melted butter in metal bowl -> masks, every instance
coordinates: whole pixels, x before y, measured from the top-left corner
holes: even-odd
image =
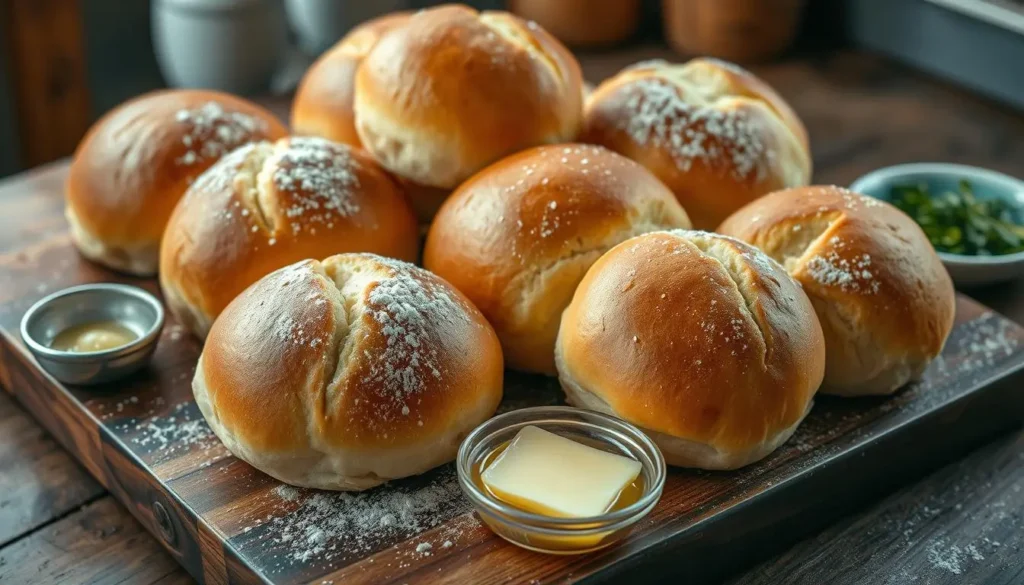
[[[124,346],[139,338],[139,335],[129,328],[114,320],[101,321],[85,323],[69,327],[58,334],[53,340],[50,347],[60,351],[83,353],[103,351]]]
[[[21,322],[21,337],[42,368],[60,381],[71,384],[100,384],[126,376],[145,366],[155,349],[164,321],[164,310],[161,303],[155,296],[140,288],[112,283],[100,283],[73,287],[59,291],[40,300],[27,311]]]

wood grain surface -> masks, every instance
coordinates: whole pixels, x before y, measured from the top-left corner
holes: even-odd
[[[983,583],[989,585],[1012,585],[1024,582],[1024,513],[1020,505],[1024,488],[1024,433],[1014,432],[977,451],[969,458],[944,468],[920,484],[902,490],[865,514],[845,520],[730,582],[734,585],[774,584],[867,583],[894,585]]]
[[[111,585],[128,582],[160,583],[166,585],[190,583],[190,579],[179,571],[177,565],[143,529],[138,523],[119,511],[119,505],[111,496],[107,495],[76,508],[73,512],[14,544],[0,552],[0,575],[6,583],[83,583]],[[17,559],[16,563],[6,560]]]
[[[0,443],[0,503],[0,548],[35,530],[55,517],[67,514],[82,505],[100,498],[104,495],[104,490],[37,424],[27,417],[8,395],[0,393],[0,434],[5,440]]]
[[[0,6],[0,26],[4,29],[0,37],[7,40],[11,75],[10,81],[18,123],[22,164],[28,168],[71,154],[89,126],[89,93],[85,69],[84,32],[80,0],[8,0]]]
[[[991,136],[998,138],[1002,132],[1017,137],[1024,135],[1020,122],[1002,111],[979,102],[968,102],[971,107],[953,108],[969,99],[954,90],[916,78],[900,69],[873,58],[860,55],[843,54],[832,58],[792,62],[768,67],[760,72],[782,90],[794,103],[808,125],[815,143],[818,178],[824,182],[847,182],[859,173],[858,160],[877,155],[886,164],[914,159],[896,156],[902,151],[915,149],[903,143],[889,143],[883,140],[868,141],[866,146],[847,147],[845,156],[834,147],[838,137],[831,134],[828,122],[842,122],[842,113],[820,108],[812,114],[805,112],[804,99],[820,100],[823,94],[842,93],[844,86],[861,87],[860,122],[851,132],[877,136],[889,130],[888,125],[899,127],[884,104],[894,98],[906,107],[925,109],[948,109],[952,131],[945,127],[933,128],[920,117],[900,131],[903,136],[914,136],[915,144],[925,144],[923,158],[937,158],[965,140],[970,142],[959,156],[947,155],[943,158],[967,162],[976,162],[1011,172],[1020,164],[1020,141],[1010,141],[990,151],[977,153],[987,143],[970,138],[991,126]],[[62,285],[64,273],[71,272],[91,274],[97,278],[84,263],[61,256],[60,249],[67,247],[66,239],[60,238],[64,228],[59,197],[39,197],[39,193],[59,192],[62,176],[62,169],[54,168],[28,178],[22,178],[4,185],[2,194],[19,193],[18,202],[7,206],[12,197],[0,197],[0,258],[6,267],[9,262],[15,265],[37,264],[46,274],[34,284],[37,296]],[[221,498],[198,510],[202,514],[209,514],[215,523],[230,524],[230,518],[238,516],[239,510],[259,513],[280,505],[272,501],[266,502],[251,496],[266,488],[257,473],[243,474],[232,489],[225,490]],[[206,468],[190,471],[186,468],[176,468],[174,461],[183,458],[156,450],[155,454],[143,453],[142,460],[154,460],[157,469],[178,481],[184,494],[191,490],[201,490],[206,481],[203,469],[218,467],[225,474],[236,474],[238,465],[203,447],[205,441],[190,444],[185,453],[196,452],[203,455],[202,463],[210,462]],[[113,389],[109,396],[87,399],[96,419],[116,420],[132,414],[143,414],[156,407],[155,414],[191,417],[194,413],[168,411],[168,403],[156,404],[154,400],[131,402],[129,393],[138,391],[140,384],[130,384],[123,388]],[[95,449],[100,453],[102,461],[114,461],[117,468],[124,464],[131,466],[138,447],[130,444],[131,436],[127,435],[130,448],[122,450],[106,443],[64,432],[64,439],[84,450]],[[402,565],[421,580],[440,575],[453,580],[461,575],[438,555],[429,557],[425,568],[421,562],[413,569],[411,560],[400,555],[374,558]],[[528,579],[549,577],[519,570],[520,552],[501,552],[508,549],[498,543],[472,550],[469,554],[484,554],[491,564],[509,563],[515,565],[505,576]],[[210,574],[239,576],[238,571],[243,570],[236,550],[222,548],[221,554],[213,554],[202,569]],[[130,473],[112,472],[102,466],[89,465],[103,477],[109,472],[123,487],[113,490],[125,497],[143,497],[153,495]],[[649,52],[632,55],[613,54],[599,56],[583,63],[592,70],[596,67],[612,67],[641,58],[657,56]],[[205,543],[206,548],[216,548],[216,534],[207,523],[183,528],[184,533],[197,536],[196,542]],[[11,282],[14,272],[0,272],[0,304],[13,300],[16,306],[25,290],[15,294],[5,284]],[[25,576],[30,574],[5,572],[12,566],[10,559],[19,558],[8,552],[14,545],[0,549],[0,578],[14,575]],[[132,511],[151,527],[160,528],[160,520],[153,514],[146,515],[146,510],[133,506]],[[848,542],[862,550],[870,550],[855,526],[848,531]],[[159,367],[146,375],[162,391],[174,382],[158,375]],[[883,91],[862,86],[869,80],[883,90],[888,86],[903,84],[904,77],[912,80],[905,87]],[[784,555],[773,565],[781,576],[785,566],[792,566],[791,556]],[[767,569],[759,568],[751,572],[750,582],[776,582],[770,579],[758,581],[756,576]],[[966,573],[982,563],[964,561],[961,571]],[[912,544],[920,562],[928,561],[929,553],[919,554],[920,546]],[[473,536],[477,529],[472,526],[463,526],[460,534]],[[874,112],[880,121],[873,125],[863,123]],[[993,498],[1002,493],[996,486],[987,492]],[[174,511],[176,502],[167,502],[165,508]],[[9,386],[13,377],[5,372],[5,384]],[[1005,158],[1006,152],[1016,153],[1017,159]],[[826,152],[840,152],[826,157],[821,156],[822,149]],[[140,577],[138,582],[154,582],[148,577]],[[49,408],[52,403],[45,402],[36,406]],[[1014,469],[1012,461],[1007,460],[1007,469]],[[574,572],[574,576],[585,576],[585,571]],[[923,522],[937,522],[935,515]],[[828,562],[823,562],[820,570],[827,570]],[[929,105],[921,101],[929,98],[934,102]],[[803,550],[814,549],[813,545],[806,545]],[[1012,491],[1013,483],[1003,487]],[[242,501],[236,507],[231,501]],[[945,470],[934,476],[941,478]],[[178,529],[172,522],[168,522],[173,529]],[[890,557],[890,563],[899,558]],[[111,516],[119,516],[111,510]],[[25,564],[19,559],[18,566]],[[172,329],[166,336],[174,334]],[[140,441],[147,437],[140,435]]]

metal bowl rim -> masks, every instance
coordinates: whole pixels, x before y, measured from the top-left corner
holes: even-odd
[[[78,363],[106,362],[145,350],[157,340],[165,320],[165,313],[162,303],[152,294],[139,287],[117,283],[93,283],[66,288],[47,295],[35,303],[27,310],[20,323],[20,332],[23,340],[32,352],[38,356],[55,362]],[[29,326],[40,311],[45,307],[60,298],[97,290],[130,296],[142,301],[154,309],[156,317],[153,322],[143,334],[128,344],[111,349],[95,352],[70,352],[53,349],[39,342],[29,332]]]

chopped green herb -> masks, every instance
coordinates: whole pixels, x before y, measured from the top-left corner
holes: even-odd
[[[979,200],[975,197],[970,184],[962,179],[956,191],[950,190],[935,196],[930,194],[927,185],[896,185],[890,189],[890,201],[918,223],[936,249],[943,252],[966,255],[1001,255],[1024,251],[1024,228],[1014,215],[1020,211],[1004,200],[996,199]]]

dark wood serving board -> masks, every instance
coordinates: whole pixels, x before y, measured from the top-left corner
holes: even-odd
[[[97,281],[129,282],[158,293],[155,280],[131,279],[108,272],[78,257],[67,235],[58,194],[39,194],[13,216],[0,217],[0,229],[15,229],[23,235],[16,250],[0,248],[0,381],[199,581],[209,583],[575,583],[660,581],[673,574],[699,580],[714,577],[790,543],[856,506],[960,454],[1024,419],[1024,329],[964,297],[958,297],[956,324],[942,357],[929,367],[922,381],[890,397],[849,400],[821,397],[795,436],[768,459],[733,473],[671,470],[661,503],[622,545],[584,556],[543,556],[505,543],[480,524],[459,491],[451,465],[356,496],[287,488],[231,456],[206,426],[191,397],[190,384],[200,346],[169,320],[150,368],[125,381],[100,388],[64,387],[39,369],[16,333],[23,313],[36,299],[66,286]],[[503,409],[560,402],[560,390],[552,379],[508,374]]]

